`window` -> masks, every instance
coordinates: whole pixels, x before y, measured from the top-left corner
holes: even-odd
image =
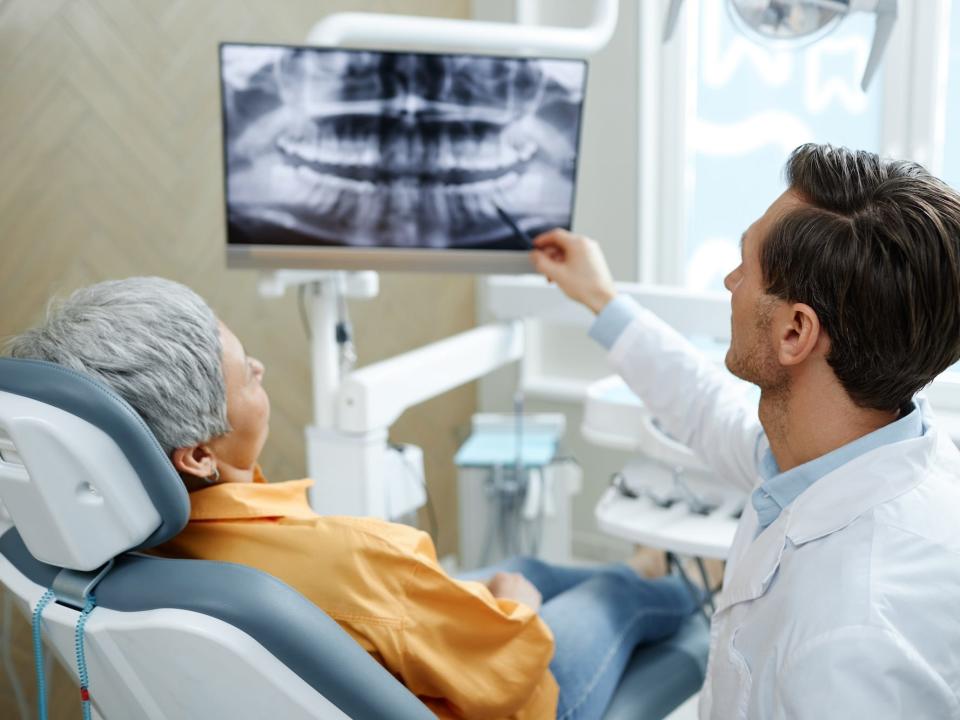
[[[783,190],[782,169],[788,154],[798,145],[808,141],[827,142],[876,151],[880,150],[882,67],[866,94],[859,88],[872,40],[874,21],[869,13],[855,13],[843,19],[830,35],[806,47],[778,49],[765,46],[743,35],[730,19],[726,1],[706,0],[689,4],[691,29],[688,51],[685,209],[686,239],[680,259],[681,283],[691,290],[722,290],[723,276],[739,262],[739,241],[741,234]]]
[[[944,141],[943,178],[955,188],[960,189],[960,134],[957,130],[960,125],[960,0],[952,0],[950,11],[950,24],[948,50],[946,113],[946,131]]]

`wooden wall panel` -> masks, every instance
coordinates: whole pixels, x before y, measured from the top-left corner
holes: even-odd
[[[145,274],[160,275],[186,283],[202,294],[267,368],[266,385],[273,403],[271,435],[262,459],[268,478],[300,477],[305,473],[303,429],[311,416],[307,346],[294,297],[263,299],[257,295],[255,273],[225,270],[217,43],[224,40],[301,43],[313,22],[334,11],[353,10],[467,17],[469,0],[0,0],[0,340],[39,321],[49,298],[100,280]],[[473,280],[467,276],[383,275],[378,299],[351,304],[361,364],[374,361],[474,326]],[[391,431],[394,440],[415,442],[424,448],[431,489],[440,520],[439,552],[453,552],[456,544],[455,476],[451,458],[476,406],[472,384],[407,412]],[[26,623],[15,624],[14,660],[32,700],[34,683]],[[76,717],[75,690],[61,670],[53,681],[52,718]],[[0,672],[0,718],[18,717],[7,678]]]

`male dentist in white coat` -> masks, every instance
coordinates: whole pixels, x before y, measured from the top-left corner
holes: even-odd
[[[796,149],[786,165],[788,188],[743,235],[741,264],[725,278],[732,305],[732,337],[725,364],[733,374],[761,388],[760,410],[744,406],[737,384],[655,316],[616,291],[597,243],[558,229],[537,238],[532,256],[537,269],[566,293],[598,314],[590,334],[608,348],[613,365],[671,434],[694,449],[719,478],[751,492],[727,564],[722,595],[712,620],[710,659],[700,702],[700,718],[807,719],[960,718],[960,455],[917,392],[960,357],[960,195],[917,165],[829,146],[805,145]]]

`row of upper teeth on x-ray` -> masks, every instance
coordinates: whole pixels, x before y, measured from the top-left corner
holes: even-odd
[[[538,61],[475,57],[471,58],[406,54],[382,55],[359,52],[324,52],[296,51],[286,54],[277,65],[277,78],[283,100],[303,119],[299,127],[284,133],[275,141],[278,149],[290,162],[310,164],[331,174],[358,177],[351,169],[379,169],[383,178],[415,176],[424,181],[469,183],[514,170],[531,159],[538,149],[532,138],[518,136],[516,123],[535,109],[542,95],[544,76]]]
[[[461,182],[473,182],[473,175],[496,175],[508,172],[528,162],[536,152],[538,146],[531,140],[509,140],[500,133],[490,133],[478,139],[474,136],[454,138],[450,133],[438,132],[427,135],[414,132],[395,136],[385,139],[363,135],[344,136],[328,131],[318,131],[314,137],[302,134],[283,135],[277,139],[277,148],[286,156],[294,160],[320,167],[331,173],[349,175],[351,169],[376,168],[393,176],[416,175],[423,177],[449,174],[452,170],[462,173]]]

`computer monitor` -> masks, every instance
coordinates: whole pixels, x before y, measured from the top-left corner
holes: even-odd
[[[419,271],[530,272],[527,239],[553,227],[571,227],[586,66],[583,60],[395,52],[227,43],[220,46],[228,264],[232,267],[361,269]]]

